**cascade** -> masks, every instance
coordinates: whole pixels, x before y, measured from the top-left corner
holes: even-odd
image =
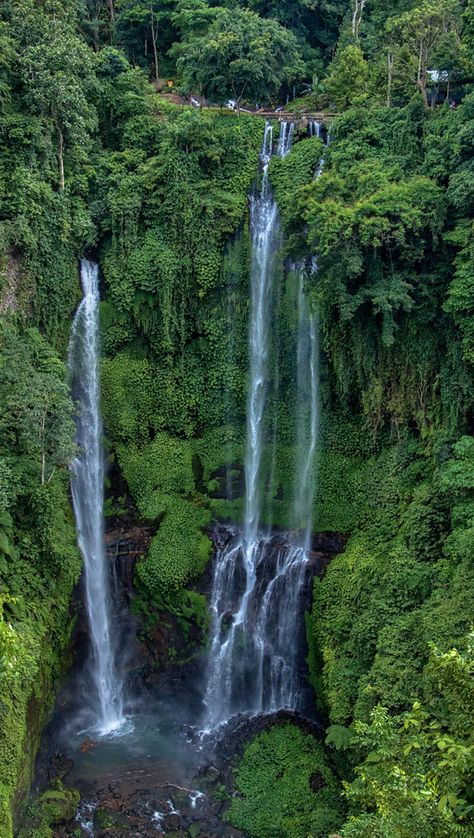
[[[317,137],[318,139],[322,138],[323,127],[323,123],[315,120],[309,120],[309,131],[310,137]],[[324,159],[323,155],[320,159],[315,175],[315,178],[317,178],[322,174],[324,166]],[[325,145],[329,145],[329,133],[327,133]]]
[[[319,340],[317,316],[315,312],[310,312],[304,289],[305,265],[297,269],[298,282],[297,297],[298,324],[297,345],[297,385],[296,408],[296,449],[295,480],[293,506],[293,525],[299,535],[299,542],[306,554],[310,547],[312,512],[315,488],[315,456],[318,434],[318,390],[319,372],[318,368],[319,350]]]
[[[305,552],[309,551],[312,520],[312,510],[315,488],[315,456],[318,434],[319,407],[318,402],[319,362],[319,329],[317,313],[310,311],[304,290],[304,281],[306,273],[306,264],[302,262],[295,266],[295,271],[298,278],[297,299],[298,323],[297,346],[296,441],[296,461],[293,512],[293,525],[300,536],[300,543]],[[323,124],[312,119],[309,124],[310,135],[321,139]],[[322,156],[314,179],[320,178],[324,168],[324,156]],[[316,275],[318,268],[316,256],[311,263],[311,273]]]
[[[111,614],[112,610],[109,575],[105,553],[103,523],[103,498],[104,468],[102,444],[102,427],[100,411],[99,358],[99,308],[98,265],[84,259],[81,263],[81,282],[84,295],[73,320],[69,348],[69,367],[74,395],[78,398],[79,412],[76,421],[76,436],[79,452],[72,466],[71,489],[80,550],[83,558],[85,577],[85,601],[90,631],[90,648],[89,665],[92,684],[91,706],[95,719],[95,729],[103,736],[119,729],[123,721],[122,687],[117,671]]]
[[[309,133],[311,137],[315,137],[319,138],[321,137],[322,123],[313,119],[309,121]]]
[[[244,533],[236,533],[218,550],[215,563],[211,602],[212,627],[205,702],[206,706],[205,729],[212,729],[238,712],[257,713],[297,707],[300,681],[296,657],[302,627],[300,602],[306,575],[306,543],[294,545],[286,536],[263,535],[260,528],[263,454],[265,439],[265,413],[271,369],[270,363],[274,323],[272,304],[275,294],[276,255],[280,242],[278,214],[268,179],[268,168],[272,153],[272,126],[266,123],[261,154],[262,177],[260,190],[251,197],[250,216],[252,242],[251,297],[249,332],[249,382],[245,468],[246,482]],[[277,156],[286,157],[291,148],[294,124],[282,122],[276,152]]]

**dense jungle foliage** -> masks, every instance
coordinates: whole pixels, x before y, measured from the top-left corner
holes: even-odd
[[[80,295],[76,260],[86,251],[98,259],[102,272],[102,407],[114,479],[107,505],[119,516],[133,505],[137,517],[156,528],[148,554],[137,567],[135,607],[149,625],[171,611],[184,625],[206,626],[206,603],[194,587],[210,558],[211,544],[205,527],[217,516],[239,521],[242,511],[242,469],[245,429],[249,261],[248,196],[256,176],[264,123],[257,116],[186,106],[189,95],[219,105],[232,98],[241,106],[287,103],[297,122],[294,150],[285,160],[273,159],[269,172],[282,219],[277,308],[279,391],[271,393],[270,424],[279,428],[278,451],[269,442],[264,457],[275,460],[272,483],[266,486],[266,521],[287,525],[294,458],[295,265],[306,264],[306,293],[319,314],[321,333],[321,422],[314,529],[349,534],[347,548],[315,585],[312,613],[307,615],[309,663],[319,710],[328,723],[327,748],[290,726],[261,734],[247,749],[235,774],[238,793],[227,816],[254,838],[326,838],[333,831],[344,838],[436,838],[474,834],[473,652],[474,452],[473,394],[474,323],[474,5],[472,0],[267,0],[0,0],[0,836],[10,838],[31,778],[35,750],[61,673],[71,629],[70,599],[81,570],[68,496],[68,467],[75,454],[73,416],[65,365],[70,322]],[[332,112],[323,174],[315,179],[324,142],[308,135],[304,109]],[[29,838],[50,836],[55,814],[49,805]]]

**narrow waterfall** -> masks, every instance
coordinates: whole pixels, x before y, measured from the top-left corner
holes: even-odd
[[[293,507],[293,525],[298,534],[298,541],[306,553],[310,547],[312,523],[312,510],[315,488],[315,455],[317,442],[319,413],[318,406],[318,389],[319,373],[318,368],[319,348],[317,313],[310,312],[304,289],[305,268],[303,264],[297,268],[298,285],[297,294],[298,327],[297,342],[297,384],[296,407],[296,448],[295,481]]]
[[[79,411],[76,422],[79,453],[73,464],[71,482],[73,505],[77,528],[79,545],[84,562],[86,606],[90,631],[90,655],[89,662],[92,684],[91,704],[95,719],[95,729],[103,736],[118,729],[123,722],[122,687],[117,672],[111,622],[110,582],[105,553],[103,525],[103,498],[104,468],[102,442],[102,427],[100,410],[99,361],[99,310],[98,265],[83,259],[81,265],[81,278],[83,297],[73,321],[69,347],[69,366],[73,390],[79,404]]]
[[[268,380],[271,343],[271,320],[275,254],[278,243],[279,230],[277,206],[272,194],[268,177],[268,168],[272,153],[273,132],[272,125],[266,123],[261,154],[262,176],[260,191],[250,198],[250,221],[252,242],[251,297],[249,335],[249,386],[247,408],[247,426],[245,468],[246,483],[244,540],[246,547],[248,591],[254,570],[252,551],[259,528],[261,508],[261,471],[264,440],[265,409],[268,390]],[[278,153],[282,156],[286,152],[289,132],[287,123],[283,123],[278,146]]]
[[[244,528],[219,549],[215,562],[211,606],[212,619],[211,640],[205,701],[206,707],[205,729],[212,729],[238,712],[256,713],[296,707],[298,701],[299,675],[295,656],[302,627],[299,604],[305,573],[306,552],[301,544],[295,545],[285,536],[263,535],[260,529],[262,494],[262,467],[266,425],[265,412],[270,374],[270,357],[275,326],[272,309],[276,257],[280,242],[278,214],[268,179],[268,168],[272,153],[273,138],[271,124],[266,124],[261,154],[262,177],[260,191],[251,197],[250,218],[252,241],[251,298],[249,333],[249,388],[247,410],[247,434],[245,463],[246,485]],[[290,152],[294,130],[294,124],[282,122],[276,154],[284,158]]]
[[[323,129],[323,123],[315,120],[309,120],[309,133],[310,137],[317,137],[318,139],[322,139]],[[318,178],[322,174],[324,166],[324,158],[325,157],[321,156],[317,169],[315,173],[315,178]],[[329,132],[326,137],[325,145],[329,144]]]
[[[310,547],[312,520],[312,511],[315,489],[315,457],[318,434],[319,414],[318,393],[319,377],[319,325],[316,311],[311,312],[305,295],[304,282],[308,270],[303,262],[295,266],[295,272],[298,280],[297,295],[298,328],[297,339],[297,381],[296,404],[296,455],[293,512],[293,525],[298,534],[300,543],[306,554]],[[312,120],[308,123],[310,136],[322,138],[322,123]],[[314,179],[320,178],[324,168],[324,156],[321,157]],[[314,257],[311,267],[311,274],[317,274],[317,259]]]

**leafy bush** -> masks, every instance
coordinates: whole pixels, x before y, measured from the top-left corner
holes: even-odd
[[[169,597],[200,576],[204,570],[210,555],[212,545],[208,537],[202,533],[202,528],[210,522],[210,515],[207,510],[176,496],[160,496],[162,519],[157,535],[153,538],[145,561],[138,564],[137,571],[139,582],[147,591],[151,599],[161,596]]]
[[[247,746],[235,772],[235,784],[237,796],[233,797],[228,814],[232,824],[245,831],[253,838],[305,838],[309,835],[319,838],[324,838],[341,823],[343,808],[338,799],[338,784],[324,754],[324,747],[312,736],[304,733],[293,725],[285,724],[261,733]]]

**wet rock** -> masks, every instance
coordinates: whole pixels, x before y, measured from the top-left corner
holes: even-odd
[[[181,819],[179,815],[175,813],[173,813],[166,816],[163,823],[166,831],[179,829],[181,825]]]
[[[215,743],[213,753],[213,764],[219,771],[221,778],[226,776],[233,761],[241,755],[246,744],[261,732],[275,726],[290,722],[300,728],[303,732],[311,734],[321,740],[325,737],[324,727],[316,720],[307,717],[296,711],[282,710],[272,713],[262,714],[251,717],[240,714],[230,720],[222,730],[220,737]]]
[[[48,768],[48,778],[51,785],[57,780],[61,780],[69,774],[73,767],[73,760],[67,756],[62,752],[57,752],[51,759]]]
[[[98,830],[120,829],[122,831],[125,829],[130,829],[130,824],[126,815],[121,812],[106,806],[100,806],[94,813],[93,821],[94,827]]]

